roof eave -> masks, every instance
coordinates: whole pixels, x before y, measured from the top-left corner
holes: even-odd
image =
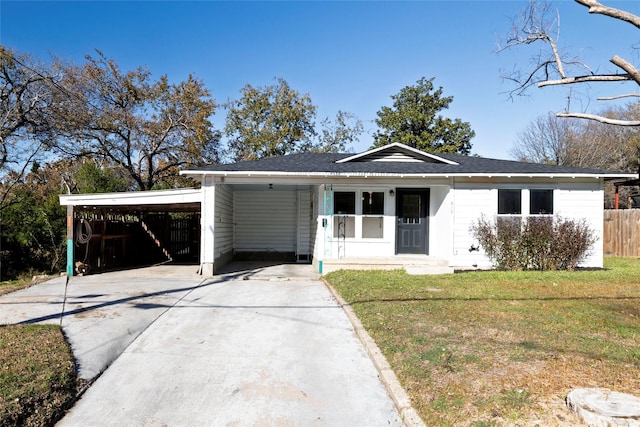
[[[614,173],[568,173],[564,172],[560,173],[471,173],[400,173],[364,172],[332,172],[328,171],[320,172],[308,172],[304,171],[300,172],[282,171],[216,171],[194,170],[187,170],[179,172],[182,175],[186,175],[222,177],[228,176],[241,177],[297,177],[305,176],[312,177],[342,177],[346,178],[357,177],[424,178],[445,178],[454,177],[477,178],[490,178],[494,177],[509,178],[561,178],[593,178],[597,179],[602,178],[607,180],[637,178],[638,174]]]

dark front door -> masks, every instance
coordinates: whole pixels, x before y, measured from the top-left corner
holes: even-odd
[[[399,254],[428,254],[428,223],[429,189],[398,189],[396,201],[396,217],[397,221],[396,240],[396,252]]]

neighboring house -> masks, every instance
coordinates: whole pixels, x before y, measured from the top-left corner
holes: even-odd
[[[200,257],[201,273],[208,275],[214,274],[220,266],[234,259],[267,259],[312,262],[321,273],[345,259],[364,265],[376,264],[376,259],[397,259],[410,254],[443,261],[448,267],[489,267],[489,261],[470,232],[470,226],[482,216],[559,215],[564,218],[586,219],[596,233],[598,241],[583,266],[602,267],[603,187],[605,180],[636,178],[635,174],[443,154],[426,153],[398,143],[356,154],[303,153],[259,160],[217,165],[182,171],[182,174],[200,181],[201,225]],[[77,205],[88,202],[76,196],[61,196],[61,204]]]

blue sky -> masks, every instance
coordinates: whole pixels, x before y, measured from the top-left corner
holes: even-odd
[[[44,60],[54,56],[78,62],[96,49],[115,59],[123,71],[147,65],[155,78],[165,73],[174,83],[183,80],[191,73],[203,80],[219,104],[238,97],[243,85],[263,86],[273,83],[274,77],[282,77],[297,91],[309,94],[318,111],[317,122],[342,110],[355,114],[364,122],[367,132],[352,149],[362,151],[371,146],[377,110],[392,103],[390,96],[423,77],[435,77],[435,85],[443,87],[445,95],[455,97],[451,106],[443,115],[468,121],[476,132],[471,153],[487,157],[506,158],[518,132],[538,116],[565,108],[567,91],[559,88],[533,89],[529,97],[510,100],[504,92],[513,87],[499,78],[500,70],[513,68],[517,64],[527,65],[534,51],[525,48],[499,55],[494,53],[498,39],[510,29],[512,18],[527,5],[526,1],[487,1],[337,2],[109,1],[2,1],[0,5],[0,43],[21,52],[30,53]],[[608,61],[615,53],[633,61],[638,59],[631,46],[638,41],[637,29],[601,16],[588,15],[587,9],[569,0],[553,3],[560,13],[562,25],[560,43],[585,57],[598,70],[613,70]],[[632,89],[583,87],[574,92],[588,98]],[[573,105],[582,110],[600,109],[608,104],[573,101]],[[618,1],[609,3],[639,14],[638,2]],[[225,112],[221,107],[212,120],[218,129],[223,128]]]

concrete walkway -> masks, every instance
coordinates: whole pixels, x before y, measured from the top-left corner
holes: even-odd
[[[63,326],[79,359],[83,377],[89,378],[104,365],[109,366],[61,421],[59,426],[250,426],[261,425],[308,426],[401,426],[402,422],[371,361],[342,309],[309,266],[229,269],[224,275],[205,280],[183,267],[166,266],[74,278],[70,282]],[[58,323],[61,307],[60,290],[64,291],[64,279],[60,278],[45,284],[0,297],[0,323],[35,322]]]

